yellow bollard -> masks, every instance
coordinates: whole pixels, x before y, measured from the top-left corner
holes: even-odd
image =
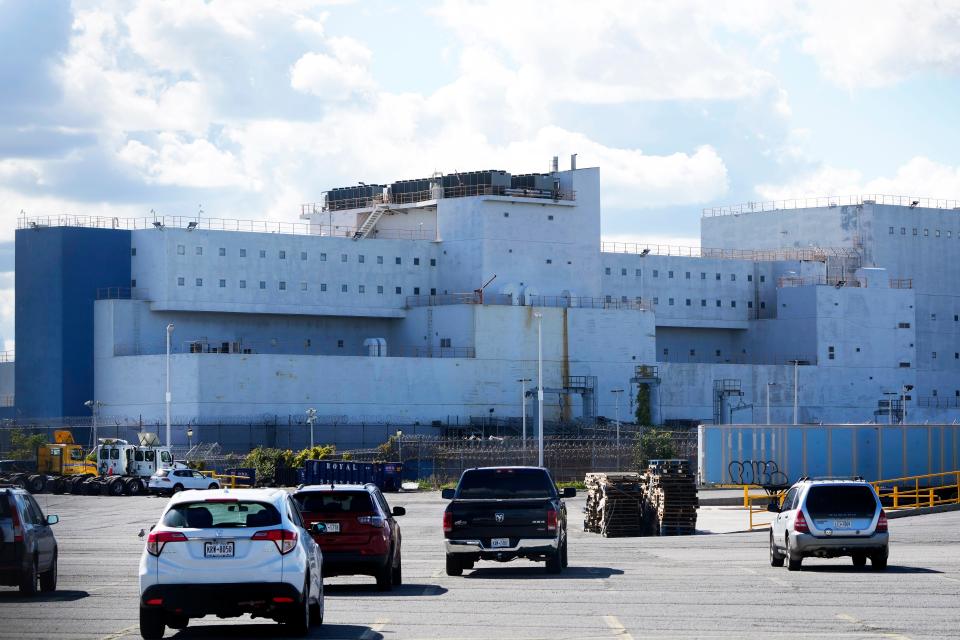
[[[897,509],[899,506],[899,496],[898,485],[894,485],[893,490],[893,509]]]
[[[747,485],[743,485],[744,496],[744,500],[743,503],[744,508],[750,508],[749,494],[749,490]]]
[[[930,487],[929,492],[929,506],[932,506],[931,507],[935,506],[935,496],[934,489]]]

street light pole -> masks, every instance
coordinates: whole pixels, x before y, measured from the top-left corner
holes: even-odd
[[[907,425],[907,415],[906,394],[914,388],[913,385],[906,384],[902,388],[902,424]]]
[[[310,449],[312,450],[314,447],[314,425],[316,418],[316,409],[312,408],[308,408],[306,412],[307,416],[307,420],[310,428]]]
[[[526,414],[525,409],[526,407],[525,384],[532,379],[522,378],[517,380],[517,381],[521,383],[521,400],[522,422],[522,451],[525,452],[526,448],[527,431],[526,424]]]
[[[92,448],[95,449],[98,445],[98,418],[99,408],[104,404],[100,401],[94,400],[88,400],[83,404],[92,410]]]
[[[171,339],[174,328],[174,323],[169,323],[166,328],[166,391],[165,395],[166,417],[166,427],[165,440],[167,448],[171,446],[171,403],[170,366]]]
[[[616,436],[616,444],[618,448],[620,445],[620,430],[619,405],[619,400],[620,396],[625,390],[621,388],[610,390],[615,396],[615,414]]]
[[[538,404],[538,465],[542,468],[544,465],[544,432],[543,401],[544,392],[543,387],[542,337],[542,313],[538,312],[534,314],[538,324],[537,330],[538,334],[538,390],[537,394]]]
[[[793,360],[794,368],[794,391],[793,414],[793,424],[796,425],[798,424],[798,370],[799,360]]]

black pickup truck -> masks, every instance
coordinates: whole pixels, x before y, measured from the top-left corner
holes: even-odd
[[[567,564],[567,512],[562,498],[575,497],[576,489],[566,489],[560,494],[548,470],[536,467],[490,467],[465,470],[456,489],[443,490],[443,498],[451,500],[444,513],[443,522],[446,552],[446,574],[452,576],[461,575],[464,569],[472,569],[477,560],[490,560],[505,562],[520,557],[535,561],[546,561],[546,572],[559,573]]]

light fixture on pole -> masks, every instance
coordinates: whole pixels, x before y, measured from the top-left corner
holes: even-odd
[[[92,448],[95,449],[98,445],[98,418],[99,408],[104,405],[101,401],[89,400],[84,403],[84,405],[92,410]]]
[[[171,338],[174,330],[174,323],[169,323],[166,327],[166,391],[165,396],[166,418],[166,422],[165,443],[167,447],[171,446],[171,402],[172,398],[171,394],[170,373]]]
[[[905,395],[915,387],[909,384],[905,384],[902,388],[902,424],[907,425],[907,395]]]
[[[186,433],[188,440],[188,452],[193,449],[192,448],[192,441],[193,431],[192,427],[188,426]]]
[[[522,451],[525,452],[527,435],[526,422],[526,396],[525,387],[526,383],[531,382],[531,379],[525,378],[521,378],[516,381],[521,383],[521,402],[522,424]]]
[[[402,463],[403,459],[402,458],[402,437],[403,433],[402,430],[397,430],[396,434],[398,449],[398,461]]]
[[[766,385],[766,424],[771,425],[770,402],[770,393],[771,387],[776,386],[776,383],[772,382],[768,382]]]
[[[317,411],[313,408],[306,409],[307,421],[309,425],[310,433],[310,449],[312,450],[314,447],[314,424],[316,420]]]
[[[543,373],[542,350],[542,313],[538,312],[533,314],[537,321],[538,349],[538,389],[537,393],[538,407],[538,466],[544,467],[544,444],[543,391]]]

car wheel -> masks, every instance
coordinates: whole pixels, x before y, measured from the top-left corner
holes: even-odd
[[[459,559],[452,555],[447,553],[446,558],[446,574],[449,576],[461,576],[464,568]]]
[[[208,490],[215,490],[220,488],[218,484],[216,483],[212,483],[208,486]]]
[[[165,624],[172,629],[181,630],[187,628],[190,619],[184,615],[179,615],[173,614],[171,615],[167,615],[165,619]]]
[[[397,560],[397,566],[392,569],[392,582],[394,586],[398,586],[402,584],[402,561],[399,557]]]
[[[865,554],[860,553],[852,555],[852,562],[855,567],[862,567],[866,565],[866,561],[867,559]]]
[[[32,596],[37,593],[38,573],[36,558],[34,561],[30,563],[29,569],[21,577],[19,585],[19,590],[22,595],[27,596]]]
[[[802,560],[802,556],[794,553],[791,547],[790,539],[788,537],[786,546],[787,568],[791,571],[797,571],[801,570]]]
[[[376,577],[377,589],[380,591],[387,591],[391,590],[393,583],[392,579],[393,571],[390,561],[388,560],[378,571],[375,577]]]
[[[140,607],[139,624],[141,636],[146,640],[158,640],[163,637],[165,629],[165,619],[164,612],[159,609]]]
[[[41,573],[39,577],[40,589],[41,592],[52,592],[56,590],[58,573],[58,561],[57,554],[55,551],[50,566],[46,572]]]
[[[172,489],[172,493],[174,494],[178,493],[184,489],[183,485],[179,483],[178,483],[174,485]]]
[[[871,565],[873,570],[879,571],[886,570],[888,562],[888,549],[884,549],[883,551],[876,553],[871,556]]]
[[[319,626],[323,624],[324,608],[319,600],[310,605],[310,624],[313,626]]]
[[[308,582],[304,582],[303,593],[301,605],[287,614],[283,620],[282,623],[288,633],[293,636],[298,637],[305,636],[309,630],[311,612],[309,600]]]
[[[557,549],[554,553],[547,557],[546,564],[546,572],[552,574],[559,574],[562,570],[562,553],[561,549]]]
[[[784,566],[785,556],[777,551],[774,541],[772,530],[771,532],[769,542],[770,565],[774,567],[780,567]]]

